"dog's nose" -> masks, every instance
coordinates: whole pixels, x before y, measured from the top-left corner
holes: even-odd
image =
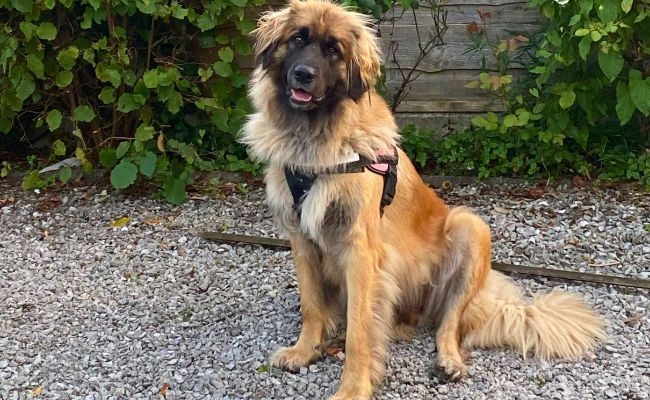
[[[312,82],[315,76],[315,68],[302,64],[298,64],[294,69],[294,75],[296,79],[300,83],[307,84]]]

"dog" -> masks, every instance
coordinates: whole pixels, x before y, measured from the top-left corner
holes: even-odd
[[[554,357],[575,358],[592,349],[604,335],[603,322],[577,295],[557,290],[530,299],[523,297],[510,279],[491,269],[491,230],[481,218],[465,207],[449,208],[421,179],[406,154],[399,147],[399,130],[387,104],[374,88],[381,73],[381,50],[369,18],[326,0],[291,0],[285,8],[263,14],[254,33],[254,52],[258,62],[250,78],[249,94],[255,109],[243,127],[242,140],[254,157],[269,165],[265,173],[268,204],[280,229],[291,242],[300,297],[302,328],[295,345],[279,349],[270,358],[271,365],[294,371],[319,359],[323,345],[344,324],[346,357],[339,388],[331,399],[370,399],[383,378],[390,340],[397,332],[410,333],[417,324],[432,324],[436,330],[437,359],[434,367],[440,376],[456,381],[469,371],[464,355],[469,348],[507,346],[542,359]]]

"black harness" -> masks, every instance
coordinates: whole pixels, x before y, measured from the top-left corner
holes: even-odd
[[[323,171],[322,174],[360,173],[367,169],[372,172],[384,176],[384,181],[380,207],[380,214],[383,215],[384,207],[390,205],[394,199],[397,181],[397,173],[398,157],[396,149],[392,149],[392,154],[379,154],[376,161],[370,159],[363,156],[359,156],[359,160],[351,162],[336,165]],[[286,180],[294,201],[293,208],[300,216],[302,204],[308,192],[313,185],[319,174],[311,172],[303,172],[289,168],[285,168],[285,174]]]

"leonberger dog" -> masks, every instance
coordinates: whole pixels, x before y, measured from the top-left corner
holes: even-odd
[[[466,350],[473,347],[510,346],[525,355],[531,352],[543,359],[554,357],[575,358],[590,350],[603,335],[602,321],[577,295],[557,290],[530,299],[523,297],[510,279],[491,269],[491,237],[488,225],[472,211],[464,207],[450,208],[423,182],[406,154],[399,147],[399,130],[388,106],[374,88],[380,75],[380,45],[367,17],[326,0],[291,0],[286,8],[262,14],[254,34],[258,64],[251,77],[249,94],[255,108],[243,130],[242,140],[255,157],[269,165],[265,175],[268,204],[281,231],[290,239],[301,303],[302,327],[295,345],[278,349],[270,358],[271,365],[294,371],[321,358],[323,346],[343,325],[345,329],[345,359],[340,386],[333,399],[369,399],[383,378],[390,339],[413,331],[418,324],[431,324],[436,330],[437,358],[434,369],[440,376],[456,381],[467,373]]]

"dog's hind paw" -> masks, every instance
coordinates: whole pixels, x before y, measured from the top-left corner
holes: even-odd
[[[272,366],[295,372],[301,368],[310,364],[321,355],[314,349],[310,349],[306,350],[297,346],[292,346],[290,347],[283,347],[277,350],[270,358],[270,363]]]
[[[469,367],[460,360],[455,360],[451,358],[445,357],[438,357],[437,363],[434,367],[433,374],[442,382],[458,381],[467,374]]]

